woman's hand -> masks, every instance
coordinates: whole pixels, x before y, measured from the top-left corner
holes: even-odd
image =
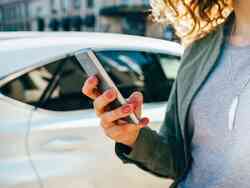
[[[141,128],[145,127],[149,122],[149,118],[141,118],[141,111],[143,103],[143,97],[141,93],[137,92],[133,93],[129,98],[127,104],[124,105],[116,109],[112,110],[108,110],[108,105],[112,102],[117,99],[117,94],[115,90],[111,88],[103,93],[98,92],[97,88],[98,84],[98,79],[94,76],[87,79],[82,89],[82,93],[94,100],[94,105],[95,111],[97,115],[101,121],[101,125],[106,135],[113,140],[131,147],[132,148],[139,134]],[[140,120],[140,124],[132,124],[120,119],[127,117],[132,113],[135,113]]]

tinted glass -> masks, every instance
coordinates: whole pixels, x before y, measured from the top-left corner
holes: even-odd
[[[141,91],[144,95],[145,102],[159,102],[167,100],[173,83],[176,77],[179,65],[179,57],[162,54],[149,53],[134,51],[109,51],[107,52],[101,52],[97,54],[99,58],[112,78],[113,79],[124,96],[127,97],[134,91]]]
[[[1,88],[1,92],[6,95],[12,98],[28,104],[51,110],[62,111],[66,111],[82,109],[87,109],[92,107],[91,102],[87,97],[83,96],[81,92],[81,88],[86,78],[86,75],[81,69],[77,62],[72,59],[63,59],[63,60],[52,63],[41,68],[36,69],[12,81],[5,85]]]
[[[92,108],[92,104],[91,100],[82,94],[81,89],[87,77],[86,76],[85,72],[83,72],[80,66],[77,61],[72,58],[66,60],[62,66],[61,74],[58,75],[58,79],[56,82],[54,87],[48,95],[48,98],[43,102],[42,103],[40,107],[43,108],[51,110],[60,111],[67,111],[84,109],[88,109]],[[56,69],[58,63],[51,64],[47,66],[50,69]]]
[[[14,99],[45,109],[60,111],[67,111],[84,109],[88,109],[92,108],[92,103],[90,99],[82,95],[81,90],[83,84],[87,77],[85,73],[81,68],[77,61],[73,58],[66,58],[36,69],[10,82],[1,88],[2,93]],[[156,102],[167,101],[173,83],[176,76],[179,65],[179,58],[167,55],[129,51],[104,51],[96,53],[102,64],[125,98],[129,97],[130,94],[135,91],[141,91],[144,95],[145,102]]]
[[[44,67],[37,69],[30,72],[12,81],[5,85],[1,88],[1,92],[9,97],[25,103],[32,104],[34,104],[38,102],[44,91],[48,85],[50,79],[52,78],[53,72],[51,72],[47,69]]]

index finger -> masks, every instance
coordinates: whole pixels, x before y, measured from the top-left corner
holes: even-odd
[[[138,118],[142,117],[141,116],[143,101],[143,97],[142,93],[138,92],[135,92],[129,97],[128,102],[128,103],[133,104],[135,108],[135,111],[134,111],[137,117]]]
[[[92,76],[88,78],[85,82],[82,88],[82,93],[87,96],[94,100],[99,96],[100,96],[101,93],[97,91],[99,90],[97,88],[98,84],[98,80],[96,76]]]

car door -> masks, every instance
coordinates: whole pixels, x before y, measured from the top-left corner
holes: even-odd
[[[34,170],[33,166],[28,150],[28,135],[30,123],[31,114],[34,109],[33,107],[13,99],[11,98],[21,99],[21,90],[22,84],[18,79],[9,84],[4,85],[0,89],[0,136],[1,140],[0,145],[0,188],[39,188],[40,186],[38,177]]]
[[[91,101],[86,97],[81,94],[81,87],[87,77],[74,58],[67,57],[37,68],[29,72],[25,75],[26,81],[30,88],[25,94],[27,101],[25,101],[36,108],[32,114],[30,131],[28,137],[28,143],[31,160],[44,188],[53,188],[57,187],[64,188],[78,187],[91,188],[130,187],[165,187],[167,184],[166,180],[162,180],[148,174],[131,165],[123,165],[119,159],[114,155],[114,143],[105,137],[99,125],[99,122],[93,111]],[[166,102],[171,85],[167,81],[167,77],[157,54],[135,51],[103,51],[98,53],[98,57],[125,97],[129,96],[132,91],[138,90],[144,93],[146,102],[144,114],[152,119],[151,127],[157,129],[163,120]],[[167,93],[164,96],[158,93],[163,90]]]

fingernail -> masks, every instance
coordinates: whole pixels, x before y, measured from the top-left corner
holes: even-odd
[[[132,110],[132,105],[125,105],[127,106],[122,107],[122,112],[126,114],[131,112]]]
[[[141,123],[145,125],[149,124],[150,121],[149,118],[145,117],[147,118],[142,118],[141,121]]]
[[[91,78],[90,76],[88,80],[90,84],[95,84],[97,82],[97,78],[95,76],[91,76]]]
[[[112,99],[114,96],[115,95],[113,90],[108,90],[105,95],[107,98],[108,99]]]
[[[141,93],[136,93],[135,96],[134,96],[137,101],[141,101],[143,97]]]
[[[135,106],[136,109],[142,102],[141,97],[139,96],[134,96],[134,98],[132,98],[130,102]]]

